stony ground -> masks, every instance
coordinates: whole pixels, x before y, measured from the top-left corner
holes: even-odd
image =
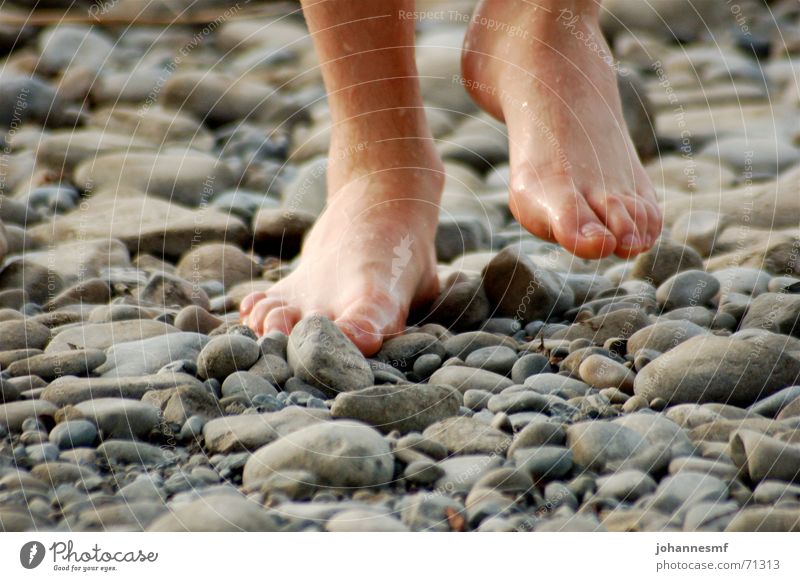
[[[445,11],[419,23],[419,67],[431,125],[447,164],[448,177],[437,244],[443,290],[435,305],[415,314],[408,331],[367,360],[324,318],[307,319],[290,334],[258,337],[237,322],[237,304],[251,288],[265,288],[292,269],[301,238],[323,208],[329,119],[313,51],[300,18],[242,17],[234,6],[213,25],[113,27],[0,25],[0,123],[3,127],[0,303],[0,530],[387,530],[613,530],[800,530],[800,59],[800,10],[793,0],[729,5],[698,3],[702,23],[678,0],[662,0],[660,21],[641,2],[605,2],[615,15],[604,23],[623,71],[620,78],[628,123],[665,207],[666,229],[657,247],[632,261],[581,261],[521,230],[506,210],[507,148],[503,127],[475,109],[455,76],[470,2],[421,2],[421,9]],[[134,7],[123,0],[106,6],[117,16]],[[26,3],[1,6],[0,15],[20,13]]]

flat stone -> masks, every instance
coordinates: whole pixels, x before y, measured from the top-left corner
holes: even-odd
[[[634,503],[640,498],[655,491],[657,484],[650,475],[644,472],[636,470],[626,470],[607,476],[600,477],[597,481],[597,489],[596,493],[598,496],[614,498],[627,503]]]
[[[706,329],[689,321],[683,320],[677,321],[667,320],[659,321],[636,332],[627,340],[627,352],[632,355],[643,349],[649,349],[662,353],[666,352],[692,337],[709,333]]]
[[[101,398],[121,398],[139,400],[147,391],[174,388],[184,385],[191,386],[200,383],[196,378],[183,374],[160,374],[137,377],[102,377],[78,378],[70,376],[61,377],[50,383],[41,393],[41,400],[60,406],[68,405]]]
[[[204,423],[203,432],[205,449],[212,453],[226,453],[256,450],[286,435],[314,424],[330,419],[330,411],[318,409],[308,409],[291,406],[276,412],[223,417]]]
[[[75,406],[76,410],[96,425],[104,438],[114,438],[129,439],[144,438],[161,422],[161,415],[157,407],[140,401],[118,398],[98,398],[78,403]]]
[[[450,417],[429,426],[423,433],[424,437],[446,447],[450,453],[461,455],[484,454],[504,454],[511,443],[511,439],[502,432],[473,418],[463,417]]]
[[[731,456],[735,463],[746,472],[752,481],[756,482],[768,479],[780,480],[786,482],[800,484],[800,445],[793,445],[756,431],[744,429],[736,432],[731,436],[730,443]]]
[[[134,320],[124,320],[107,323],[87,323],[66,329],[56,334],[45,349],[46,353],[70,351],[75,348],[84,349],[107,349],[115,344],[133,341],[140,341],[147,338],[178,332],[177,328],[160,321],[141,319]]]
[[[348,418],[362,421],[375,427],[384,432],[398,430],[402,433],[413,431],[421,432],[435,422],[457,414],[462,402],[461,394],[449,386],[429,384],[419,385],[412,384],[397,386],[375,386],[352,392],[342,393],[337,396],[331,409],[332,418]]]
[[[388,444],[376,430],[361,423],[348,420],[338,420],[313,425],[291,433],[261,448],[252,455],[245,465],[243,477],[244,486],[248,486],[277,472],[288,470],[306,470],[315,475],[321,485],[337,487],[369,487],[390,484],[394,468],[394,459]]]
[[[247,229],[244,223],[236,217],[207,206],[198,210],[191,210],[151,196],[144,196],[139,192],[115,187],[121,175],[115,174],[112,189],[96,193],[89,199],[83,202],[77,210],[28,229],[32,237],[45,241],[66,241],[78,239],[119,239],[131,253],[146,253],[158,257],[179,257],[192,248],[192,240],[199,235],[204,242],[224,242],[241,245],[247,238]],[[191,192],[192,199],[203,192],[202,185]]]
[[[50,339],[50,330],[42,324],[29,320],[13,320],[9,321],[0,322],[0,351],[7,351],[19,349],[43,349]]]
[[[129,464],[145,466],[156,466],[167,462],[168,458],[165,454],[164,450],[156,446],[142,442],[123,440],[109,440],[97,447],[97,453],[100,458],[104,458],[111,464]]]
[[[21,432],[22,424],[28,418],[39,416],[53,416],[57,410],[57,406],[48,401],[36,400],[22,400],[8,403],[0,404],[0,423],[6,426],[11,432]]]
[[[567,444],[572,451],[575,463],[588,469],[600,472],[608,462],[628,459],[643,451],[649,444],[646,439],[633,430],[620,425],[602,421],[587,421],[570,425],[567,429]]]
[[[218,494],[208,498],[200,499],[171,507],[168,513],[157,519],[147,528],[148,532],[273,532],[280,530],[279,523],[277,518],[266,511],[263,506],[238,494]]]
[[[106,362],[95,371],[105,377],[129,377],[154,374],[171,362],[185,360],[194,361],[200,352],[210,339],[202,334],[179,332],[156,336],[144,339],[124,342],[117,342],[106,351]]]
[[[608,340],[614,338],[627,339],[635,333],[651,324],[650,318],[640,309],[624,308],[608,312],[574,324],[562,330],[557,331],[550,337],[554,339],[573,340],[581,338],[587,339],[596,345],[602,345]]]
[[[796,337],[800,337],[800,295],[794,295],[782,293],[764,293],[755,298],[750,305],[741,323],[741,329],[760,329]]]
[[[447,385],[463,393],[470,389],[478,389],[496,393],[514,384],[511,380],[503,376],[486,370],[452,365],[450,366],[442,367],[432,374],[428,382],[434,384]]]
[[[650,400],[659,397],[672,404],[690,403],[722,402],[744,407],[785,387],[795,384],[800,374],[800,361],[785,353],[777,352],[764,348],[758,349],[748,342],[730,338],[711,336],[697,336],[686,341],[657,358],[638,373],[635,382],[635,393],[644,396]]]

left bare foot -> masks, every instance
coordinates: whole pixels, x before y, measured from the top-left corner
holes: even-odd
[[[463,75],[472,96],[483,109],[507,123],[510,143],[510,209],[520,223],[537,236],[555,241],[582,258],[600,258],[613,253],[626,258],[651,248],[660,233],[662,219],[652,185],[639,160],[624,121],[615,72],[608,62],[611,54],[598,27],[596,0],[538,0],[534,2],[511,0],[484,0],[478,7],[466,38],[462,62]]]

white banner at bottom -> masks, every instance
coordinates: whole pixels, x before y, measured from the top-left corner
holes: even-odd
[[[800,579],[800,536],[789,533],[485,533],[471,534],[437,533],[28,533],[0,533],[0,569],[7,580],[67,579],[106,579],[111,581],[176,578],[185,579],[188,573],[202,574],[202,579],[232,580],[249,578],[270,579],[302,579],[391,581],[417,578],[498,579],[505,575],[579,579],[581,575],[610,574],[616,581],[628,579]]]

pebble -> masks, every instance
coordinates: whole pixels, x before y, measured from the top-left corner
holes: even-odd
[[[198,376],[205,379],[213,378],[223,382],[230,375],[238,371],[250,368],[259,359],[260,351],[257,342],[250,338],[238,335],[223,335],[214,338],[205,345],[197,357]]]
[[[511,380],[501,375],[487,370],[452,365],[442,367],[431,375],[428,382],[434,384],[447,385],[463,393],[470,389],[477,389],[487,391],[494,393],[499,392],[514,384]]]
[[[627,353],[636,354],[642,350],[650,350],[660,353],[664,353],[690,338],[709,333],[706,329],[689,321],[683,320],[677,321],[668,320],[657,322],[642,329],[631,335],[627,342]]]
[[[163,449],[157,446],[143,442],[139,442],[126,440],[117,440],[115,439],[106,441],[97,447],[97,453],[99,458],[103,458],[107,460],[109,464],[133,464],[143,466],[156,466],[164,464],[168,461],[168,457]]]
[[[495,307],[495,315],[513,317],[526,323],[538,319],[543,319],[560,314],[573,306],[574,295],[570,287],[555,273],[545,268],[539,268],[525,255],[509,247],[495,255],[482,272],[484,290],[489,300]]]
[[[683,271],[703,268],[703,261],[700,255],[692,248],[669,239],[661,238],[652,248],[636,257],[630,272],[630,277],[648,282],[657,288],[670,278]]]
[[[582,380],[596,389],[611,388],[618,388],[624,392],[629,393],[633,392],[635,375],[631,370],[619,363],[611,359],[598,355],[590,355],[581,364],[579,371]]]
[[[12,320],[8,321],[0,322],[0,351],[7,351],[19,349],[43,349],[50,339],[51,335],[50,329],[39,323],[29,320]]]
[[[424,437],[445,447],[451,454],[458,455],[491,454],[504,454],[511,442],[510,438],[504,433],[476,419],[468,417],[449,417],[430,425],[423,433]]]
[[[764,293],[755,298],[749,306],[741,324],[741,329],[759,329],[792,336],[800,337],[800,295],[791,295],[780,293]]]
[[[77,411],[96,425],[104,439],[111,438],[133,439],[146,438],[150,431],[157,427],[161,417],[160,410],[155,406],[135,400],[109,397],[102,397],[78,403],[74,406]]]
[[[106,354],[102,351],[95,349],[86,350],[75,350],[68,352],[35,355],[31,357],[13,362],[7,367],[7,371],[13,376],[35,375],[47,381],[51,381],[57,377],[68,375],[80,376],[86,375],[106,362]]]
[[[71,420],[56,425],[51,431],[48,439],[60,449],[68,449],[76,447],[91,446],[97,438],[97,428],[92,422],[85,420]]]
[[[331,411],[332,418],[348,418],[365,422],[386,433],[396,430],[403,433],[424,431],[427,427],[445,418],[457,415],[463,399],[460,393],[448,386],[429,384],[424,385],[376,386],[340,394],[335,398]]]
[[[517,353],[512,348],[502,346],[480,348],[473,351],[466,357],[465,364],[470,367],[482,369],[501,375],[510,375],[512,369],[517,360]]]
[[[602,471],[609,462],[624,460],[644,451],[649,444],[646,439],[633,430],[626,427],[603,421],[587,421],[573,424],[566,428],[567,438],[567,445],[572,452],[575,464],[596,471]]]
[[[242,395],[251,401],[256,395],[263,394],[275,396],[278,394],[278,390],[267,380],[251,372],[245,371],[238,371],[227,376],[221,385],[222,395],[226,397],[238,394]]]
[[[207,451],[214,453],[228,453],[256,450],[290,433],[330,419],[330,413],[326,410],[310,410],[291,406],[272,412],[231,416],[226,416],[209,421],[203,426],[204,446]]]
[[[800,361],[785,353],[765,349],[755,349],[749,342],[731,338],[710,336],[696,336],[684,342],[654,360],[636,375],[634,392],[648,399],[662,398],[671,404],[690,403],[722,402],[738,406],[747,406],[784,388],[796,384],[800,374]]]
[[[565,477],[573,468],[573,456],[572,451],[566,448],[555,446],[544,445],[534,448],[524,448],[515,450],[513,457],[518,470],[528,474],[536,481],[545,480],[555,480]]]
[[[289,470],[305,470],[313,474],[321,485],[336,487],[364,487],[385,485],[391,482],[394,464],[393,457],[388,444],[375,429],[360,423],[348,420],[318,423],[291,433],[259,449],[246,462],[243,475],[243,484],[248,486],[274,473]]]
[[[279,520],[258,504],[234,492],[230,494],[220,494],[170,507],[170,511],[152,522],[147,528],[147,532],[274,532],[279,530]]]
[[[677,308],[696,306],[705,306],[720,291],[720,283],[714,276],[701,270],[687,270],[674,275],[662,283],[656,290],[656,298],[658,302],[664,309],[669,310]]]
[[[736,432],[730,438],[730,448],[731,458],[749,477],[751,481],[756,482],[768,479],[800,484],[800,444],[793,445],[756,431],[744,429]]]
[[[649,474],[636,470],[626,470],[611,475],[598,478],[596,495],[603,497],[615,498],[622,502],[631,504],[655,491],[657,486],[656,482]]]
[[[333,397],[340,392],[357,390],[372,385],[374,376],[369,364],[354,344],[329,320],[322,316],[314,316],[299,322],[293,329],[289,337],[287,349],[287,360],[297,377]]]
[[[548,358],[540,354],[532,353],[520,357],[515,362],[511,370],[511,379],[516,384],[522,384],[531,376],[541,373],[550,373],[552,369]]]

